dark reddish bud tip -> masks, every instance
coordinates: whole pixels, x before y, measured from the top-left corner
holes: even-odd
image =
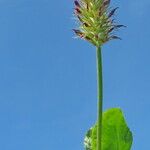
[[[81,14],[81,10],[77,7],[78,8],[75,8],[77,14]]]
[[[99,11],[99,16],[103,15],[102,14],[102,11]]]
[[[115,26],[116,28],[127,27],[125,25],[117,25]]]
[[[80,30],[73,29],[73,30],[77,36],[81,37],[82,39],[84,35]]]
[[[114,25],[113,27],[114,29],[118,29],[122,27],[127,27],[123,25]]]
[[[88,24],[84,22],[83,25],[84,23],[85,27],[89,27],[89,25]]]
[[[122,40],[120,37],[116,36],[112,36],[109,38],[113,39],[117,39]]]
[[[106,7],[108,7],[110,3],[110,0],[104,0],[103,6]]]
[[[83,21],[79,15],[77,15],[77,16],[80,21],[80,22],[84,22]]]
[[[108,30],[108,33],[112,32],[114,29],[114,27],[112,27],[112,28]]]
[[[109,13],[108,18],[112,17],[113,16],[115,12],[119,7],[118,7],[114,9]]]
[[[89,10],[89,4],[87,2],[87,10]]]
[[[73,30],[76,34],[81,32],[80,31],[80,30],[73,29]]]
[[[97,35],[95,35],[95,38],[98,39],[100,37]]]
[[[87,36],[84,37],[84,38],[89,41],[91,40],[91,38]]]
[[[80,7],[80,5],[78,1],[76,0],[74,2],[74,4],[78,7]]]

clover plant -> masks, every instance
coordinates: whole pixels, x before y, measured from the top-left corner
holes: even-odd
[[[132,145],[132,138],[133,140],[132,134],[126,123],[122,110],[119,108],[112,108],[104,112],[103,111],[103,94],[102,59],[102,46],[107,42],[114,39],[120,39],[120,37],[116,36],[115,33],[118,29],[126,26],[118,24],[114,18],[115,13],[118,8],[110,8],[110,0],[75,0],[74,3],[75,6],[74,11],[75,16],[78,21],[79,27],[73,30],[78,37],[91,43],[96,47],[97,63],[97,88],[98,94],[97,119],[95,125],[88,130],[84,140],[84,144],[85,150],[130,150]]]

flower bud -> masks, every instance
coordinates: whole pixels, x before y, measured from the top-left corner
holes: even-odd
[[[74,2],[74,3],[76,7],[80,7],[80,5],[78,1],[76,0]]]

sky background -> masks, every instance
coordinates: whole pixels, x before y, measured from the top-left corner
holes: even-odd
[[[53,0],[0,0],[0,149],[7,150],[83,150],[83,138],[86,131],[95,123],[96,117],[96,105],[97,101],[96,96],[96,52],[93,46],[82,40],[75,39],[72,30],[76,25],[73,18],[73,1],[69,0],[61,0],[57,1]],[[117,13],[117,20],[122,24],[126,25],[127,29],[122,29],[118,34],[124,40],[120,41],[111,41],[103,47],[103,63],[104,85],[104,109],[115,107],[121,107],[123,110],[130,128],[133,131],[134,139],[132,150],[150,150],[149,140],[150,130],[150,64],[150,21],[149,17],[150,9],[150,0],[121,0],[112,0],[112,6],[119,6],[120,8]]]

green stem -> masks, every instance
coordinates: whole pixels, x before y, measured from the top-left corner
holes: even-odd
[[[98,116],[97,121],[97,150],[102,150],[102,117],[103,105],[102,107],[103,103],[103,87],[102,72],[102,60],[101,47],[97,47],[96,51],[97,55],[97,86],[98,102],[98,111],[97,118]]]

